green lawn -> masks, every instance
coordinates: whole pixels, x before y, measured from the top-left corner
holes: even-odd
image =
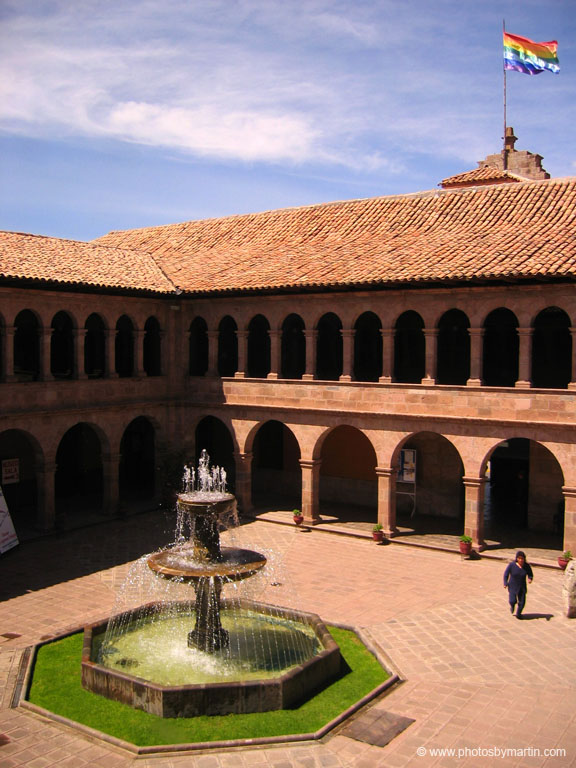
[[[354,633],[331,626],[330,631],[340,648],[349,670],[336,681],[296,709],[251,714],[167,719],[158,717],[109,700],[84,690],[81,685],[81,658],[83,635],[79,633],[42,646],[38,652],[29,697],[29,701],[54,713],[139,746],[144,746],[277,736],[316,731],[376,687],[390,676]]]

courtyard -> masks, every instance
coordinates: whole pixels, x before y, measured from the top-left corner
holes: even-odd
[[[253,766],[260,768],[333,768],[385,766],[576,766],[576,638],[573,623],[562,614],[562,572],[545,564],[536,567],[523,622],[510,616],[501,580],[507,552],[471,560],[441,549],[393,544],[378,546],[365,536],[319,530],[303,531],[265,519],[245,522],[235,533],[240,541],[277,554],[264,597],[271,602],[320,614],[325,621],[358,626],[386,655],[403,682],[320,741],[139,757],[13,706],[20,662],[24,649],[40,640],[99,619],[113,611],[116,591],[124,580],[130,561],[173,540],[174,522],[172,513],[155,511],[31,541],[5,554],[0,561],[0,672],[0,768],[33,768],[140,765],[147,768],[215,768]],[[387,728],[394,718],[407,718],[413,722],[385,746]],[[539,562],[534,552],[527,548],[528,559]]]

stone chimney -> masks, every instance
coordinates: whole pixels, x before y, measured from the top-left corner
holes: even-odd
[[[550,174],[542,168],[542,156],[523,150],[519,151],[515,149],[515,144],[517,140],[512,127],[507,127],[504,142],[505,148],[500,153],[487,156],[484,160],[478,162],[478,168],[492,167],[508,171],[528,179],[537,180],[550,178]]]

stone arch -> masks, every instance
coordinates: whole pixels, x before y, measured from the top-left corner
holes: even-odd
[[[554,306],[540,311],[534,320],[533,327],[532,352],[532,386],[540,388],[566,388],[571,380],[572,358],[572,339],[570,331],[570,318],[564,310]]]
[[[2,482],[2,490],[17,534],[20,538],[28,532],[33,530],[38,523],[40,514],[39,499],[38,473],[43,463],[43,455],[41,446],[35,437],[26,431],[18,429],[8,429],[0,433],[0,467],[3,471],[10,472]],[[10,462],[10,467],[4,467],[4,462]]]
[[[485,527],[488,538],[499,539],[517,537],[528,531],[538,531],[540,535],[551,534],[548,540],[560,549],[564,520],[564,498],[562,492],[564,473],[558,459],[548,447],[537,441],[522,437],[511,437],[494,445],[483,459],[482,468],[487,478]]]
[[[252,318],[248,326],[247,351],[247,376],[250,378],[266,378],[271,369],[271,349],[269,332],[271,328],[268,321],[263,315],[259,314]]]
[[[331,517],[363,523],[373,525],[377,520],[377,502],[378,490],[375,469],[377,465],[377,455],[371,440],[360,430],[350,425],[340,425],[323,432],[314,449],[314,457],[321,460],[319,490],[319,508],[321,513]]]
[[[316,378],[320,380],[338,380],[343,371],[343,355],[342,324],[340,318],[334,313],[330,312],[323,315],[318,321],[317,328],[316,371]]]
[[[84,371],[89,378],[100,378],[104,377],[106,369],[106,326],[101,316],[97,313],[92,313],[87,317],[84,327],[86,331],[84,342]]]
[[[238,339],[237,335],[238,327],[236,322],[229,314],[221,319],[218,328],[218,372],[221,377],[232,377],[238,369]]]
[[[192,376],[204,376],[208,369],[209,350],[208,329],[206,321],[203,317],[197,316],[191,323],[189,329],[189,374]]]
[[[161,333],[161,328],[158,319],[154,316],[150,316],[146,321],[144,327],[143,350],[143,367],[147,376],[158,376],[162,374]]]
[[[61,310],[54,315],[51,323],[52,331],[50,349],[50,373],[56,379],[71,379],[74,375],[74,327],[72,317],[65,311]]]
[[[519,369],[519,350],[518,319],[512,311],[504,307],[500,307],[491,311],[486,317],[484,321],[482,381],[485,386],[500,386],[513,387],[518,379]]]
[[[36,313],[29,309],[24,309],[17,314],[14,321],[14,375],[20,381],[37,381],[40,377],[40,338],[41,324]]]
[[[413,310],[407,310],[398,317],[395,324],[394,343],[394,365],[393,380],[402,383],[420,383],[425,375],[425,350],[424,321],[419,313]]]
[[[119,493],[120,501],[130,503],[154,499],[156,487],[156,429],[150,419],[145,416],[139,416],[132,420],[126,427],[120,440]]]
[[[234,494],[236,485],[235,443],[233,433],[228,425],[220,419],[212,415],[208,415],[200,419],[195,428],[195,444],[194,457],[192,461],[193,466],[197,466],[201,452],[204,448],[210,457],[211,464],[226,469],[228,489]]]
[[[131,318],[127,315],[122,315],[118,320],[116,324],[115,351],[115,368],[116,372],[120,378],[130,377],[134,375],[134,365],[135,361],[134,350],[134,324]]]
[[[397,519],[399,527],[415,528],[420,532],[461,533],[464,515],[464,488],[462,480],[464,475],[464,465],[458,449],[448,438],[436,432],[422,431],[406,436],[398,445],[393,455],[392,464],[399,467],[396,485],[396,505]]]
[[[302,492],[302,481],[300,464],[301,452],[297,438],[289,427],[277,420],[270,420],[258,425],[251,435],[252,449],[252,501],[255,506],[263,507],[299,508]]]
[[[92,424],[80,421],[66,431],[59,442],[56,454],[55,495],[55,506],[57,518],[72,518],[79,511],[102,512],[104,493],[103,457],[105,450],[101,429]]]
[[[437,354],[437,384],[465,385],[470,376],[470,340],[469,331],[470,323],[468,317],[461,309],[451,309],[444,313],[440,319],[438,325]]]
[[[304,333],[305,329],[305,325],[301,316],[293,312],[285,318],[282,324],[281,333],[281,377],[288,379],[301,379],[305,372],[306,364],[306,341]]]
[[[382,374],[382,350],[381,321],[375,313],[368,311],[361,314],[357,319],[354,326],[354,379],[360,381],[377,382]]]

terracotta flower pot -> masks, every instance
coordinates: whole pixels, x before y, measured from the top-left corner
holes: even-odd
[[[472,542],[463,541],[459,541],[459,549],[461,554],[466,555],[470,555],[470,554],[472,550]]]
[[[377,542],[382,542],[384,537],[384,532],[380,530],[378,531],[374,531],[372,532],[373,540]]]
[[[300,516],[293,516],[293,520],[296,525],[301,525],[304,519],[303,515],[298,515]]]
[[[565,570],[567,566],[570,561],[560,556],[557,559],[557,560],[559,567],[563,570]]]

